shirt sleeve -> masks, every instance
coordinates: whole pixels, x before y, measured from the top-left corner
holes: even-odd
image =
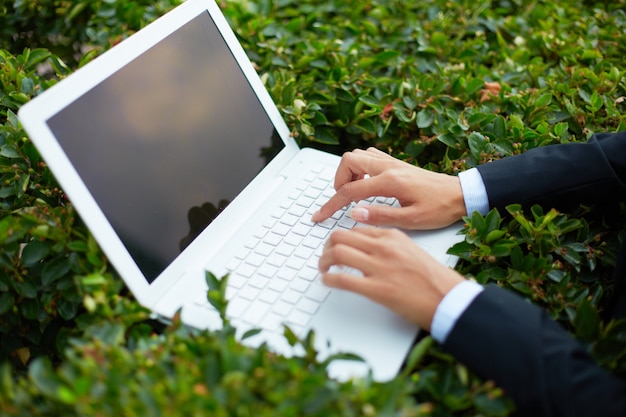
[[[483,290],[482,286],[472,281],[464,281],[453,288],[443,299],[436,309],[431,326],[431,334],[435,340],[443,344],[458,319],[478,294]],[[482,178],[479,172],[475,167],[466,171],[462,172],[458,175],[461,185],[468,216],[477,211],[484,215],[489,211],[489,206],[487,192]]]
[[[467,211],[467,215],[469,216],[476,211],[484,215],[489,211],[489,202],[486,188],[480,173],[475,167],[459,173],[458,177],[460,181],[465,204]]]
[[[460,283],[453,287],[451,291],[446,294],[436,309],[431,326],[431,336],[440,343],[444,343],[448,335],[454,326],[458,319],[479,293],[483,292],[483,287],[479,284],[473,281],[468,280]]]

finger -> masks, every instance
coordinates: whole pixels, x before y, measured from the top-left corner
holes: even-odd
[[[322,276],[322,282],[326,285],[330,287],[348,291],[359,294],[376,301],[378,294],[384,293],[379,282],[350,274],[344,273],[324,273]]]
[[[358,179],[362,179],[365,175],[374,176],[380,174],[384,169],[387,162],[386,158],[381,158],[377,152],[369,151],[356,150],[354,151],[345,153],[342,157],[335,176],[334,186],[336,190],[340,188],[344,185]]]
[[[332,233],[325,243],[323,252],[320,258],[320,269],[326,271],[331,265],[343,265],[355,268],[363,271],[362,266],[367,259],[368,255],[372,253],[372,251],[376,244],[375,240],[381,233],[380,231],[374,232],[361,232],[359,228],[354,230],[338,230]]]
[[[352,201],[348,197],[344,195],[339,193],[335,193],[325,204],[321,206],[319,210],[314,213],[311,217],[311,221],[316,222],[321,222],[325,220],[331,216],[336,212],[344,207],[349,205]]]
[[[364,252],[352,246],[344,244],[339,244],[325,249],[319,260],[319,268],[321,272],[325,273],[329,271],[332,266],[343,266],[360,270],[364,275],[368,275],[371,271],[369,256]]]

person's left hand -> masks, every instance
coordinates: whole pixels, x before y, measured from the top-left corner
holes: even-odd
[[[368,228],[359,228],[349,231],[338,230],[329,237],[319,261],[319,265],[323,282],[329,286],[357,293],[387,307],[426,330],[430,330],[432,320],[437,307],[445,295],[456,285],[464,280],[460,274],[437,261],[418,246],[404,233],[396,229]],[[358,269],[363,273],[363,277],[344,272],[331,272],[330,268],[335,265]]]

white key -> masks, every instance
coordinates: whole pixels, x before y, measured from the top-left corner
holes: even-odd
[[[272,232],[278,234],[278,235],[283,237],[287,235],[290,231],[290,227],[286,225],[281,223],[278,223],[273,227]]]
[[[297,223],[292,230],[293,233],[303,237],[307,235],[311,230],[311,227],[302,223]]]
[[[321,239],[326,239],[330,232],[328,229],[315,225],[311,230],[310,235],[311,236]]]
[[[247,282],[247,278],[245,278],[242,276],[238,274],[234,274],[229,276],[228,281],[228,287],[232,287],[238,289],[242,288],[245,284]]]
[[[318,284],[312,284],[311,286],[305,295],[305,297],[309,298],[315,301],[322,302],[327,298],[331,291],[330,289],[322,285]]]
[[[259,268],[258,273],[259,275],[267,278],[271,278],[275,276],[278,270],[277,268],[266,264]]]
[[[276,291],[280,293],[284,292],[288,286],[290,282],[279,278],[276,278],[269,281],[268,288]]]
[[[264,263],[265,257],[255,253],[252,253],[246,258],[245,263],[251,265],[255,267],[258,267]]]
[[[304,268],[298,273],[298,276],[310,282],[314,281],[317,276],[319,272],[315,267],[315,269],[308,266]]]
[[[275,253],[268,257],[267,264],[276,267],[281,267],[285,262],[287,258],[285,256]]]
[[[296,310],[291,312],[287,318],[287,322],[291,324],[295,324],[299,326],[306,326],[310,319],[310,315],[304,312],[299,310]]]
[[[276,248],[275,254],[281,255],[287,257],[291,255],[294,252],[295,248],[294,246],[282,243],[277,249]]]
[[[263,256],[266,257],[274,250],[274,246],[272,246],[264,242],[261,242],[254,250],[254,252]]]
[[[244,263],[245,264],[241,264],[239,268],[237,269],[236,273],[244,277],[248,278],[252,276],[255,272],[256,270],[257,269],[252,266]]]
[[[308,248],[315,249],[316,249],[321,245],[322,241],[323,240],[312,236],[307,236],[304,240],[302,244],[304,246]]]
[[[291,281],[295,278],[298,271],[298,270],[291,268],[281,268],[278,272],[276,276],[282,280]]]
[[[288,213],[287,213],[279,219],[279,222],[288,226],[291,227],[295,226],[298,222],[299,218],[295,216]]]
[[[300,300],[301,296],[301,294],[293,290],[289,289],[282,294],[281,299],[291,304],[295,304]]]
[[[286,317],[291,311],[293,307],[291,304],[284,302],[286,301],[278,300],[272,307],[272,311],[275,313]]]
[[[262,227],[255,232],[254,237],[258,238],[259,239],[263,239],[267,233],[268,233],[269,229]]]
[[[315,200],[312,198],[304,196],[302,196],[294,203],[297,205],[307,208],[314,204]]]
[[[282,239],[282,237],[281,236],[277,234],[272,232],[267,235],[264,239],[264,243],[274,246],[274,247],[278,245]]]
[[[276,302],[279,299],[280,293],[275,291],[268,288],[264,290],[263,290],[259,296],[259,300],[272,304]]]
[[[303,217],[306,212],[306,208],[298,205],[294,205],[288,212],[288,213],[298,217]]]
[[[306,260],[301,258],[293,257],[288,259],[285,265],[291,268],[298,270],[302,269],[306,262]]]
[[[310,314],[315,314],[317,311],[319,307],[319,303],[316,302],[310,299],[304,298],[298,304],[296,308]]]
[[[239,318],[245,311],[249,307],[250,303],[247,301],[239,298],[235,298],[228,303],[226,311],[227,316],[232,319],[235,318]]]
[[[245,321],[254,324],[261,322],[263,318],[269,311],[271,307],[269,304],[259,301],[255,301],[245,312],[241,318]]]
[[[297,291],[301,293],[303,293],[307,290],[309,286],[309,282],[301,278],[297,278],[290,283],[290,288]]]
[[[303,239],[302,236],[299,236],[295,234],[292,233],[285,237],[284,242],[288,244],[296,247],[300,245]]]
[[[255,299],[261,291],[257,288],[255,288],[250,286],[246,286],[240,290],[238,294],[240,298],[241,297],[251,301]],[[238,301],[239,298],[234,299]]]
[[[315,250],[302,246],[301,247],[297,247],[294,253],[294,256],[304,259],[308,259],[313,255],[314,251]]]
[[[269,282],[269,280],[268,279],[258,275],[255,276],[249,279],[248,283],[248,287],[253,287],[257,289],[262,289],[266,287]]]

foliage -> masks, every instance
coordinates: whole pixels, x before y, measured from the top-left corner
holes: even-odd
[[[20,126],[15,115],[22,104],[181,1],[105,0],[68,2],[19,0],[0,4],[0,242],[0,415],[178,414],[255,415],[508,415],[513,407],[499,388],[469,372],[426,336],[414,348],[405,371],[390,383],[380,384],[367,379],[341,383],[325,377],[326,364],[315,361],[310,337],[299,341],[286,329],[287,340],[302,347],[304,354],[289,358],[275,356],[264,347],[249,350],[236,341],[228,323],[221,332],[199,332],[182,327],[177,321],[165,327],[155,322],[129,295]],[[489,0],[361,1],[234,0],[220,4],[300,144],[338,152],[355,147],[377,146],[409,162],[448,174],[546,144],[585,140],[593,132],[626,130],[626,75],[622,64],[626,49],[626,2]],[[579,207],[563,214],[545,206],[524,211],[512,205],[504,212],[466,218],[465,241],[450,249],[461,258],[458,270],[479,282],[504,286],[540,305],[585,343],[604,367],[624,374],[626,322],[605,321],[603,308],[612,289],[610,274],[618,244],[617,230],[624,230],[624,207]],[[223,293],[213,291],[209,296],[223,310]],[[224,284],[211,277],[212,289]]]

